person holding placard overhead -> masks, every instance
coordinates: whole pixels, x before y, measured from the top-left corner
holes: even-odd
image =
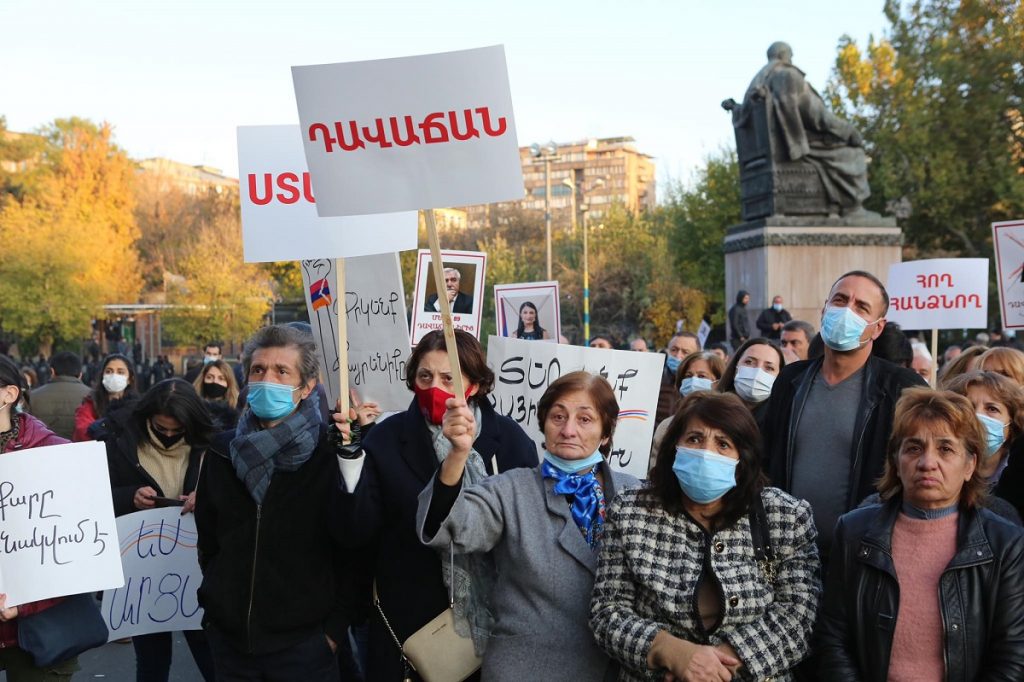
[[[489,609],[485,599],[495,581],[493,565],[488,557],[458,557],[450,564],[447,551],[438,552],[421,544],[416,533],[417,497],[455,447],[441,427],[449,399],[454,399],[452,370],[442,330],[425,334],[406,363],[407,385],[415,395],[407,411],[382,420],[350,457],[339,459],[343,481],[336,498],[332,530],[344,546],[367,552],[379,605],[370,615],[366,680],[403,680],[403,662],[399,645],[450,606],[447,576],[453,571],[465,579],[456,581],[456,631],[470,630],[479,644],[490,628]],[[479,343],[471,334],[456,329],[455,335],[468,412],[473,414],[474,430],[468,454],[459,450],[460,456],[468,456],[466,480],[475,484],[495,474],[520,467],[534,467],[537,463],[536,445],[512,419],[496,413],[486,398],[495,379]]]
[[[28,389],[20,369],[15,362],[5,355],[0,355],[0,455],[32,448],[63,444],[69,441],[56,435],[37,419],[18,410]],[[63,598],[47,599],[6,609],[6,594],[0,594],[0,670],[5,670],[8,682],[25,682],[38,681],[53,682],[70,679],[71,675],[79,669],[77,657],[46,668],[36,666],[31,654],[19,647],[18,634],[19,619],[45,610],[60,603]]]

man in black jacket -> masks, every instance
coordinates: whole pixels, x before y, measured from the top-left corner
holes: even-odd
[[[729,310],[727,315],[729,324],[730,342],[734,353],[750,336],[750,323],[748,315],[747,306],[750,300],[750,294],[745,290],[740,290],[736,297],[735,303]]]
[[[765,469],[774,485],[812,504],[823,562],[826,566],[835,524],[840,515],[857,507],[861,500],[874,492],[874,482],[882,473],[886,448],[891,431],[895,404],[905,386],[926,385],[914,371],[902,368],[871,355],[872,344],[884,327],[890,298],[881,282],[873,274],[854,270],[841,276],[833,285],[822,312],[821,335],[826,347],[824,357],[787,365],[775,381],[764,419]]]
[[[237,680],[288,679],[337,682],[339,673],[334,652],[339,642],[346,646],[347,612],[342,598],[343,564],[338,546],[329,538],[327,503],[340,480],[334,443],[321,419],[315,387],[320,368],[313,338],[287,326],[261,328],[247,344],[242,358],[249,381],[248,407],[240,418],[236,432],[215,440],[205,458],[196,501],[199,558],[204,577],[198,593],[218,678]]]
[[[781,296],[776,295],[773,299],[772,306],[763,310],[760,314],[755,323],[761,334],[765,338],[776,340],[780,339],[783,328],[785,324],[792,320],[792,316],[783,306],[783,300]]]

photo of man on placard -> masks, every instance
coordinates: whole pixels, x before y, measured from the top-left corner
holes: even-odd
[[[444,268],[445,293],[451,306],[451,313],[456,314],[470,314],[473,310],[473,300],[472,291],[475,274],[475,266],[459,264],[469,272],[465,278],[467,286],[463,288],[463,274],[460,268],[448,264]],[[428,294],[424,307],[424,312],[440,312],[441,305],[438,299],[438,293]],[[433,285],[434,281],[432,276],[428,278],[427,286],[428,292]]]

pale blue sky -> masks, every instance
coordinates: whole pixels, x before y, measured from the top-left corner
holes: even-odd
[[[297,123],[290,69],[291,65],[372,59],[500,44],[506,47],[519,144],[624,135],[635,136],[640,150],[657,157],[659,183],[669,176],[687,179],[705,155],[733,141],[729,117],[718,105],[726,97],[740,98],[773,40],[787,40],[794,48],[794,62],[823,90],[843,33],[865,44],[869,34],[880,36],[886,24],[881,1],[819,0],[699,2],[680,0],[586,0],[496,2],[379,0],[320,2],[308,0],[230,2],[223,0],[0,0],[0,112],[13,130],[31,130],[57,117],[77,115],[113,123],[118,143],[136,158],[163,156],[191,164],[206,163],[236,174],[235,125]]]

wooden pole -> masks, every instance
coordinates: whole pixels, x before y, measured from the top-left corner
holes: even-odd
[[[937,387],[937,377],[938,355],[937,351],[938,343],[938,330],[933,328],[931,338],[931,353],[932,357],[931,368],[931,374],[930,383],[933,389]]]
[[[454,392],[457,397],[463,398],[465,394],[463,383],[454,327],[451,312],[451,306],[446,293],[443,265],[433,210],[425,209],[424,214],[431,254],[431,266],[433,273],[442,320],[446,346],[450,362]]]
[[[346,292],[345,269],[345,261],[343,257],[335,259],[338,291],[334,292],[334,297],[338,307],[338,347],[339,369],[339,408],[344,418],[348,420],[350,405],[348,364]]]

